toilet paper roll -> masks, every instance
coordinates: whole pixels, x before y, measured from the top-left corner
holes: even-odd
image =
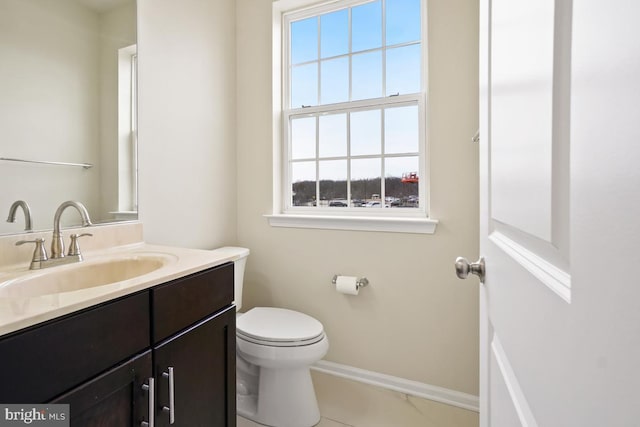
[[[341,293],[351,295],[359,295],[358,279],[357,277],[349,276],[338,276],[336,280],[336,290]]]

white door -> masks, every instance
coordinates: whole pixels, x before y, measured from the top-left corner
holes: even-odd
[[[481,426],[497,427],[535,426],[548,427],[640,427],[640,0],[481,0],[480,47],[481,253],[486,261],[486,277],[481,289]]]

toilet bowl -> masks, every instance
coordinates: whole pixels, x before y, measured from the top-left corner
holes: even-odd
[[[329,344],[321,323],[312,317],[293,310],[270,307],[256,307],[244,313],[238,313],[236,320],[236,359],[237,411],[238,415],[264,425],[276,427],[310,427],[320,422],[320,415],[309,368],[327,353]],[[241,307],[244,269],[249,250],[244,248],[225,247],[216,250],[234,260],[235,300],[237,311]]]
[[[241,360],[237,365],[237,409],[239,415],[265,425],[280,427],[298,427],[313,426],[319,422],[320,415],[309,369],[310,365],[321,359],[326,354],[329,345],[320,323],[311,317],[295,311],[278,308],[264,307],[256,307],[237,318],[237,359]]]

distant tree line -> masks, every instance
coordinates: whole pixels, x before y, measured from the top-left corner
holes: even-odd
[[[386,196],[394,197],[400,199],[405,199],[418,196],[418,183],[403,183],[399,177],[389,177],[385,179],[385,190]],[[381,195],[381,178],[374,179],[351,180],[351,192],[352,200],[370,200],[374,194]],[[320,180],[320,198],[323,200],[347,200],[347,180]],[[293,196],[293,201],[295,206],[302,206],[314,202],[316,197],[316,181],[301,181],[292,184]]]

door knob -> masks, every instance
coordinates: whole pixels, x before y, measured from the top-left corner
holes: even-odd
[[[463,279],[468,278],[469,273],[476,275],[479,277],[481,283],[484,283],[485,273],[485,264],[483,256],[475,263],[469,263],[467,259],[463,257],[458,257],[455,262],[456,274],[458,278]]]

